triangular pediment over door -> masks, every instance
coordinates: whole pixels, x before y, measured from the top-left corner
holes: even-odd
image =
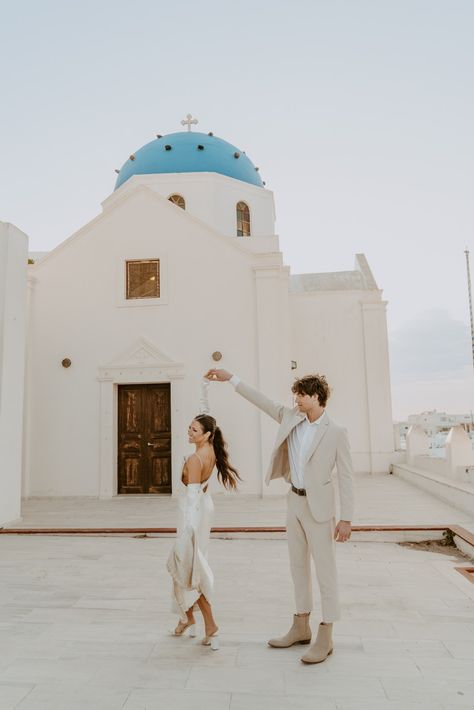
[[[177,362],[144,337],[141,337],[125,351],[108,363],[99,368],[99,380],[111,380],[118,382],[124,378],[131,382],[130,377],[137,382],[154,381],[166,381],[184,377],[184,363]]]

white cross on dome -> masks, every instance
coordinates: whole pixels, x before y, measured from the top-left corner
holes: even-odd
[[[188,113],[186,117],[186,119],[181,120],[181,125],[185,126],[186,124],[189,132],[191,131],[191,125],[195,125],[198,123],[198,119],[192,117],[192,114]]]

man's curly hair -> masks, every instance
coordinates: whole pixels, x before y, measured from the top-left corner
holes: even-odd
[[[296,379],[292,387],[292,392],[295,394],[307,395],[312,396],[317,395],[320,406],[325,407],[331,392],[331,390],[324,375],[315,374],[313,375],[307,375],[301,378]]]

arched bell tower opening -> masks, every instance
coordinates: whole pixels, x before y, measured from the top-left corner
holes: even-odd
[[[249,206],[244,201],[239,201],[236,206],[237,230],[237,236],[242,237],[246,237],[251,235],[250,212]]]

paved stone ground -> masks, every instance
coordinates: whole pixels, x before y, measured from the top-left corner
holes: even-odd
[[[337,546],[345,614],[336,627],[336,653],[320,666],[304,666],[298,661],[304,647],[276,650],[265,646],[265,638],[285,631],[293,610],[285,540],[212,539],[209,553],[216,577],[215,615],[220,625],[221,649],[215,653],[190,638],[174,638],[167,634],[175,619],[169,611],[169,583],[164,565],[172,541],[168,538],[0,536],[0,710],[259,710],[267,707],[276,710],[443,710],[474,707],[474,586],[453,568],[461,562],[456,558],[380,542],[353,542]],[[313,627],[319,622],[318,609],[314,610]]]
[[[305,648],[269,649],[264,640],[285,630],[294,612],[285,539],[213,539],[209,550],[216,577],[215,615],[221,628],[221,649],[215,653],[190,638],[173,638],[168,632],[176,621],[169,610],[169,580],[164,566],[172,542],[169,538],[100,537],[0,536],[0,710],[222,710],[259,710],[268,706],[275,710],[447,710],[474,707],[474,586],[453,568],[470,564],[458,558],[398,546],[379,533],[338,547],[345,616],[336,626],[334,655],[320,666],[303,666],[299,659]],[[25,500],[21,527],[174,527],[177,503],[169,497],[119,497],[111,500],[79,499]],[[357,475],[357,524],[400,525],[460,524],[472,530],[474,525],[467,515],[395,477]],[[284,526],[285,497],[216,496],[215,526]],[[319,620],[317,607],[312,620],[315,629]]]
[[[23,520],[10,525],[15,528],[44,527],[174,527],[176,523],[176,501],[168,496],[137,497],[119,496],[105,500],[76,498],[56,499],[31,499],[23,502]],[[355,524],[394,525],[422,525],[459,524],[474,529],[469,515],[439,500],[433,496],[392,475],[386,474],[357,474],[355,478],[356,488],[356,509]],[[239,495],[213,495],[216,508],[215,525],[219,527],[228,526],[284,526],[286,501],[284,496],[271,496],[263,498]]]

